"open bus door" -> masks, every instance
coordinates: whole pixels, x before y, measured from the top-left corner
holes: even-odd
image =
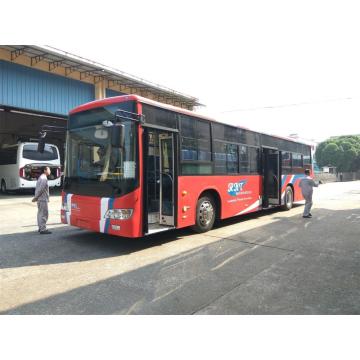
[[[177,133],[158,128],[144,127],[145,131],[144,142],[144,160],[145,165],[144,184],[144,234],[150,234],[170,229],[176,225],[175,216],[176,218],[176,159],[175,152],[177,141]]]
[[[160,137],[159,141],[160,143],[160,224],[163,225],[174,226],[175,222],[174,221],[174,143],[173,134],[168,134],[170,135],[164,137]]]
[[[271,205],[281,205],[281,181],[280,172],[280,153],[278,149],[266,148],[262,148],[262,157],[263,179],[263,207],[265,208]]]

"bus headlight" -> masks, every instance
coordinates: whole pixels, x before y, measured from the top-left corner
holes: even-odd
[[[133,209],[111,209],[106,212],[105,217],[106,218],[114,219],[119,220],[124,220],[128,219],[132,216],[133,212]]]

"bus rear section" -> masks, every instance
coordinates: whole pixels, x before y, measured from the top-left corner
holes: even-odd
[[[0,168],[0,179],[2,192],[9,190],[34,189],[38,178],[41,174],[41,170],[43,166],[49,166],[51,173],[48,179],[49,187],[60,187],[61,183],[61,167],[59,150],[54,144],[45,144],[43,153],[38,151],[38,143],[32,142],[26,142],[3,147],[0,151],[0,157],[1,161]]]

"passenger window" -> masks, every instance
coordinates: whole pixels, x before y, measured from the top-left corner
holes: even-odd
[[[239,147],[240,165],[240,173],[249,173],[250,171],[249,153],[249,149],[247,146],[241,145]]]

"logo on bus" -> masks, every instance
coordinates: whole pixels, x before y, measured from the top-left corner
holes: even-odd
[[[244,187],[247,182],[247,180],[243,180],[236,183],[229,183],[228,186],[228,194],[232,196],[236,196],[240,194]]]

